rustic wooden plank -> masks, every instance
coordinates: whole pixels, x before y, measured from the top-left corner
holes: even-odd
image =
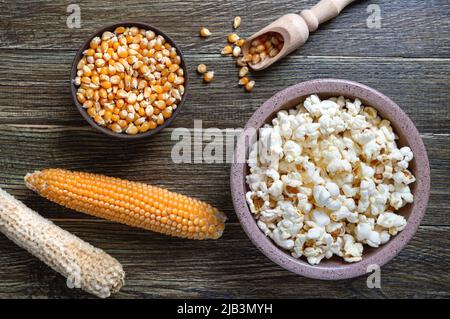
[[[0,161],[0,186],[60,225],[112,254],[122,262],[127,272],[127,285],[117,297],[131,298],[179,297],[183,298],[206,297],[221,298],[246,297],[324,297],[373,298],[449,297],[450,284],[448,276],[450,232],[449,215],[450,137],[450,88],[448,84],[450,71],[450,3],[446,0],[410,0],[407,7],[400,1],[361,1],[344,11],[341,16],[321,27],[304,47],[270,70],[256,75],[257,86],[252,94],[245,94],[236,84],[236,70],[231,59],[221,58],[219,53],[234,16],[240,15],[244,22],[238,33],[247,36],[273,20],[275,13],[296,12],[313,4],[318,0],[243,1],[168,0],[164,1],[78,1],[82,14],[82,29],[66,28],[66,8],[71,1],[0,1]],[[304,80],[322,77],[336,77],[359,81],[380,90],[399,104],[416,123],[427,147],[432,169],[432,191],[428,210],[417,235],[399,256],[383,268],[382,290],[367,289],[364,277],[338,282],[321,282],[295,276],[272,263],[254,248],[241,229],[232,208],[229,190],[229,164],[174,164],[170,159],[170,151],[175,142],[170,140],[171,128],[148,140],[127,142],[112,140],[94,131],[81,118],[71,103],[68,79],[71,62],[77,48],[94,30],[107,24],[130,19],[131,12],[133,19],[151,23],[170,34],[186,54],[191,76],[190,98],[172,127],[192,127],[194,120],[203,119],[203,127],[240,128],[260,104],[280,89]],[[159,185],[208,201],[226,212],[230,219],[223,239],[212,242],[195,242],[172,238],[96,219],[64,209],[39,197],[24,187],[22,179],[25,173],[45,167],[60,167],[97,172]],[[51,298],[90,297],[85,293],[67,290],[63,278],[0,235],[0,298]],[[368,4],[379,4],[382,11],[382,29],[369,29],[366,25]],[[202,61],[216,71],[215,82],[205,87],[193,70]],[[199,26],[206,26],[214,33],[209,39],[198,39]]]
[[[229,224],[222,240],[201,242],[170,238],[166,236],[128,228],[124,226],[106,222],[80,221],[57,221],[57,224],[95,245],[104,249],[122,263],[126,272],[126,285],[115,298],[260,298],[310,298],[314,297],[381,298],[450,297],[450,284],[448,278],[448,269],[450,265],[450,227],[421,227],[410,243],[393,261],[382,267],[381,278],[382,289],[367,289],[365,275],[359,278],[336,282],[312,280],[292,274],[273,263],[259,252],[248,239],[238,224]],[[66,288],[64,279],[35,258],[16,246],[0,234],[0,279],[0,298],[90,298],[88,294]]]
[[[280,0],[275,2],[268,0],[238,0],[228,1],[222,0],[213,2],[200,0],[190,1],[171,0],[163,1],[148,1],[132,0],[120,2],[109,0],[92,1],[84,0],[75,2],[81,7],[81,29],[69,29],[66,24],[68,5],[73,3],[68,0],[55,2],[49,1],[28,0],[0,2],[0,48],[38,48],[75,49],[79,47],[86,37],[102,26],[113,23],[133,19],[150,23],[160,28],[169,34],[188,52],[217,52],[224,41],[226,34],[232,30],[231,21],[235,15],[240,15],[244,20],[239,32],[244,36],[248,36],[284,13],[296,13],[318,2],[315,0]],[[348,8],[336,19],[322,26],[301,50],[296,51],[295,55],[374,56],[431,57],[448,57],[450,52],[450,23],[448,17],[450,3],[446,0],[423,1],[419,0],[409,0],[406,7],[402,1],[360,1]],[[381,11],[382,27],[378,29],[369,29],[366,22],[369,16],[367,10],[368,4],[379,4]],[[213,32],[213,36],[204,42],[197,37],[200,26],[207,26]]]
[[[0,125],[0,180],[0,186],[11,192],[33,208],[47,216],[65,218],[84,218],[82,214],[77,214],[46,201],[25,188],[23,184],[23,176],[28,172],[48,167],[56,167],[101,173],[162,186],[209,202],[227,213],[231,221],[237,221],[233,210],[229,188],[229,163],[199,164],[175,164],[171,159],[171,150],[178,140],[171,140],[172,129],[167,129],[151,139],[127,142],[121,141],[113,141],[87,127],[30,127],[10,125]],[[450,182],[448,178],[450,171],[448,136],[426,134],[422,136],[428,149],[432,172],[432,190],[428,211],[422,225],[450,225],[448,217],[450,204],[448,193]],[[223,146],[224,161],[226,161],[226,146]],[[209,142],[205,139],[202,144],[202,150]],[[193,160],[194,145],[191,148]],[[193,141],[201,142],[193,137]],[[230,145],[234,145],[230,138]]]
[[[202,119],[205,127],[231,128],[242,127],[254,111],[267,99],[278,91],[290,85],[312,79],[329,77],[342,78],[358,81],[378,89],[398,103],[409,115],[422,133],[448,133],[450,128],[450,113],[447,108],[450,103],[450,89],[448,85],[450,70],[450,60],[405,59],[391,58],[348,58],[310,57],[290,57],[266,72],[256,74],[256,87],[250,95],[237,85],[237,71],[231,58],[225,58],[218,55],[187,55],[190,73],[189,96],[184,108],[172,125],[176,127],[191,127],[196,119]],[[68,77],[74,52],[43,50],[1,50],[2,59],[0,69],[0,123],[33,124],[56,124],[85,125],[84,121],[72,104]],[[196,66],[203,61],[216,71],[215,81],[206,86],[195,72]]]

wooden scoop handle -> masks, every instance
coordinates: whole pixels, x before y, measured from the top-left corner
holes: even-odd
[[[316,30],[320,24],[331,19],[335,17],[348,5],[357,0],[321,0],[320,2],[310,9],[306,10],[303,10],[300,14],[303,18],[308,26],[309,31],[312,32]]]

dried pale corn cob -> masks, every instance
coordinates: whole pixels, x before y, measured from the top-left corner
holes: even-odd
[[[50,200],[74,210],[121,223],[174,236],[192,239],[216,239],[222,236],[226,216],[215,208],[204,202],[160,188],[141,183],[128,181],[101,175],[79,172],[75,172],[59,169],[48,169],[28,174],[25,178],[26,186]]]
[[[13,242],[41,260],[54,270],[67,278],[67,285],[71,288],[80,288],[101,298],[109,297],[113,293],[118,292],[123,285],[125,274],[120,263],[115,259],[100,249],[96,248],[44,218],[0,188],[0,231]]]

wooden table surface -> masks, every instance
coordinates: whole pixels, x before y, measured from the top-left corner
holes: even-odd
[[[450,297],[450,195],[450,4],[449,0],[361,1],[344,11],[340,17],[322,26],[303,47],[269,70],[257,75],[254,93],[248,94],[236,85],[236,70],[231,59],[220,57],[220,52],[234,16],[241,15],[243,22],[239,32],[244,38],[284,13],[295,12],[314,4],[315,0],[252,1],[248,0],[216,1],[200,0],[128,1],[75,1],[81,7],[81,29],[69,29],[66,25],[68,1],[0,0],[0,186],[57,224],[113,255],[122,263],[126,272],[126,285],[115,298],[183,298],[204,297],[211,298],[264,297],[269,298],[354,297]],[[381,91],[399,104],[416,124],[426,145],[432,168],[432,191],[427,213],[417,233],[405,249],[382,269],[382,289],[367,289],[365,277],[336,282],[319,281],[296,276],[273,263],[255,248],[245,235],[233,211],[229,188],[229,164],[173,164],[170,158],[171,150],[176,141],[171,141],[171,132],[178,127],[192,128],[195,120],[203,120],[203,128],[240,128],[263,101],[285,87],[302,81],[325,77],[333,77],[359,81]],[[191,77],[188,102],[171,127],[153,138],[131,142],[110,139],[88,126],[72,104],[68,79],[72,60],[81,43],[97,29],[108,24],[134,19],[150,23],[167,32],[181,47],[186,57]],[[158,185],[206,200],[226,212],[230,219],[221,240],[200,242],[176,239],[93,218],[62,208],[39,197],[24,187],[23,176],[28,172],[47,167],[58,167],[102,173]],[[0,234],[0,298],[87,298],[88,294],[66,288],[65,279]],[[217,72],[214,83],[205,86],[195,73],[196,64],[207,63]],[[371,29],[366,25],[368,4],[378,4],[381,9],[381,29]],[[207,26],[214,34],[203,41],[197,36],[200,26]]]

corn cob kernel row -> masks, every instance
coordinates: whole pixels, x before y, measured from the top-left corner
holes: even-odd
[[[157,187],[100,175],[80,172],[73,172],[60,169],[47,169],[26,175],[25,180],[28,187],[48,199],[59,204],[77,211],[125,224],[173,236],[199,240],[206,239],[216,239],[222,236],[226,216],[210,205],[201,201]]]
[[[54,270],[67,278],[67,285],[71,288],[80,288],[101,298],[109,297],[113,293],[118,292],[123,285],[125,274],[120,263],[115,259],[100,249],[96,248],[72,234],[62,229],[29,208],[0,188],[0,231],[12,241],[45,263]]]

